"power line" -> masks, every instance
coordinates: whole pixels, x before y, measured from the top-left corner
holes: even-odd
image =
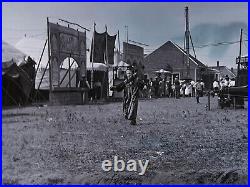
[[[210,47],[214,47],[226,45],[231,45],[241,42],[239,41],[231,41],[227,42],[222,42],[214,43],[206,44],[198,46],[194,46],[194,48],[201,48]],[[151,49],[143,49],[146,51],[153,51],[157,49],[158,48],[154,49],[153,48]],[[243,42],[247,42],[249,40],[243,40]]]
[[[195,46],[195,48],[201,48],[213,46],[228,45],[230,45],[235,44],[241,42],[239,41],[233,41],[229,42],[221,42],[209,44],[207,44],[199,46]],[[249,41],[247,40],[242,40],[245,41]]]

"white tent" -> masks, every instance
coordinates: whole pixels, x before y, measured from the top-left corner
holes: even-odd
[[[34,38],[24,37],[15,45],[16,48],[21,51],[28,55],[38,64],[45,42],[46,41],[42,41],[44,40]],[[48,51],[47,44],[41,61],[40,67],[42,68],[45,68],[48,61]]]
[[[118,62],[118,63],[113,65],[113,67],[126,67],[130,66],[130,65],[123,61],[122,61]]]
[[[170,74],[172,73],[169,71],[163,70],[165,69],[161,69],[157,71],[154,71],[157,73]]]
[[[15,46],[16,48],[22,52],[28,55],[38,64],[39,61],[43,50],[44,46],[46,40],[38,39],[37,38],[23,37]],[[45,68],[48,62],[48,45],[46,45],[41,62],[39,68]],[[90,39],[87,38],[87,49],[90,49],[91,42]],[[90,54],[91,53],[87,52],[87,62],[89,62],[89,58]],[[62,66],[64,68],[68,68],[66,67]]]
[[[13,46],[9,44],[6,42],[2,41],[2,67],[3,69],[9,67],[11,64],[16,63],[18,65],[25,61],[24,60],[27,55]]]

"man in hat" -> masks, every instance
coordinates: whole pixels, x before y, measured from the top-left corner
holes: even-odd
[[[111,87],[111,90],[115,90],[119,92],[120,91],[124,90],[123,105],[123,111],[125,118],[126,119],[130,120],[130,124],[132,125],[136,125],[136,121],[138,104],[139,89],[142,89],[144,85],[143,85],[142,81],[138,78],[138,75],[135,68],[133,67],[128,67],[126,71],[126,78],[123,82],[116,86]]]

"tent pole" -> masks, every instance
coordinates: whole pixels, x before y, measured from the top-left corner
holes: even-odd
[[[37,89],[39,92],[40,86],[41,84],[44,77],[44,76],[49,64],[49,61],[46,66],[41,79],[39,83],[38,89]]]
[[[93,70],[94,69],[93,66],[94,61],[95,47],[95,25],[96,25],[94,21],[94,29],[93,38],[93,42],[92,57],[92,61],[91,76],[91,89],[93,89],[94,76],[93,78],[94,75],[92,74],[94,73]]]
[[[59,86],[60,86],[66,77],[69,72],[70,68],[74,63],[76,61],[73,61],[69,66],[69,68],[66,72],[64,76],[60,82]]]
[[[35,76],[36,76],[41,62],[45,49],[45,48],[47,44],[47,41],[49,40],[46,39],[42,52],[42,54],[41,54],[37,68],[35,72]]]
[[[69,67],[68,71],[69,77],[69,86],[71,89],[71,66],[72,66],[74,62],[71,64],[70,63],[70,58],[68,58],[68,63]]]
[[[75,70],[72,76],[71,75],[70,81],[73,79],[76,73],[76,72]],[[69,84],[69,81],[66,86],[66,88]]]

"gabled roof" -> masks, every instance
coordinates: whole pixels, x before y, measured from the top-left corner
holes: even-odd
[[[153,55],[157,53],[158,51],[159,50],[166,47],[167,46],[171,46],[178,50],[179,51],[184,55],[186,55],[186,51],[179,46],[173,42],[172,41],[168,41],[162,45],[151,53],[145,56],[146,61],[148,57],[149,58]],[[201,62],[190,54],[189,56],[190,60],[190,62],[191,62],[200,67],[208,67],[206,66]]]
[[[185,57],[186,53],[181,47],[171,41],[168,41],[162,45],[155,50],[144,58],[144,65],[145,67],[144,72],[150,75],[155,73],[153,72],[160,69],[164,69],[167,70],[171,69],[175,71],[175,68],[179,69],[180,68],[186,68],[186,66],[183,61]],[[190,63],[190,65],[194,66],[198,68],[206,68],[208,67],[191,55],[189,55]],[[178,55],[178,57],[176,58],[171,58],[172,56],[171,57],[172,53],[174,55]]]
[[[189,53],[189,57],[192,62],[201,67],[207,67],[205,65],[193,56],[190,54]],[[171,41],[168,42],[171,42],[174,46],[175,44],[175,47],[181,51],[184,55],[187,55],[186,51],[176,44]]]
[[[224,66],[212,66],[209,68],[215,69],[219,71],[222,77],[226,77],[224,76],[228,75],[230,79],[233,78],[237,77],[236,76],[228,67]]]

